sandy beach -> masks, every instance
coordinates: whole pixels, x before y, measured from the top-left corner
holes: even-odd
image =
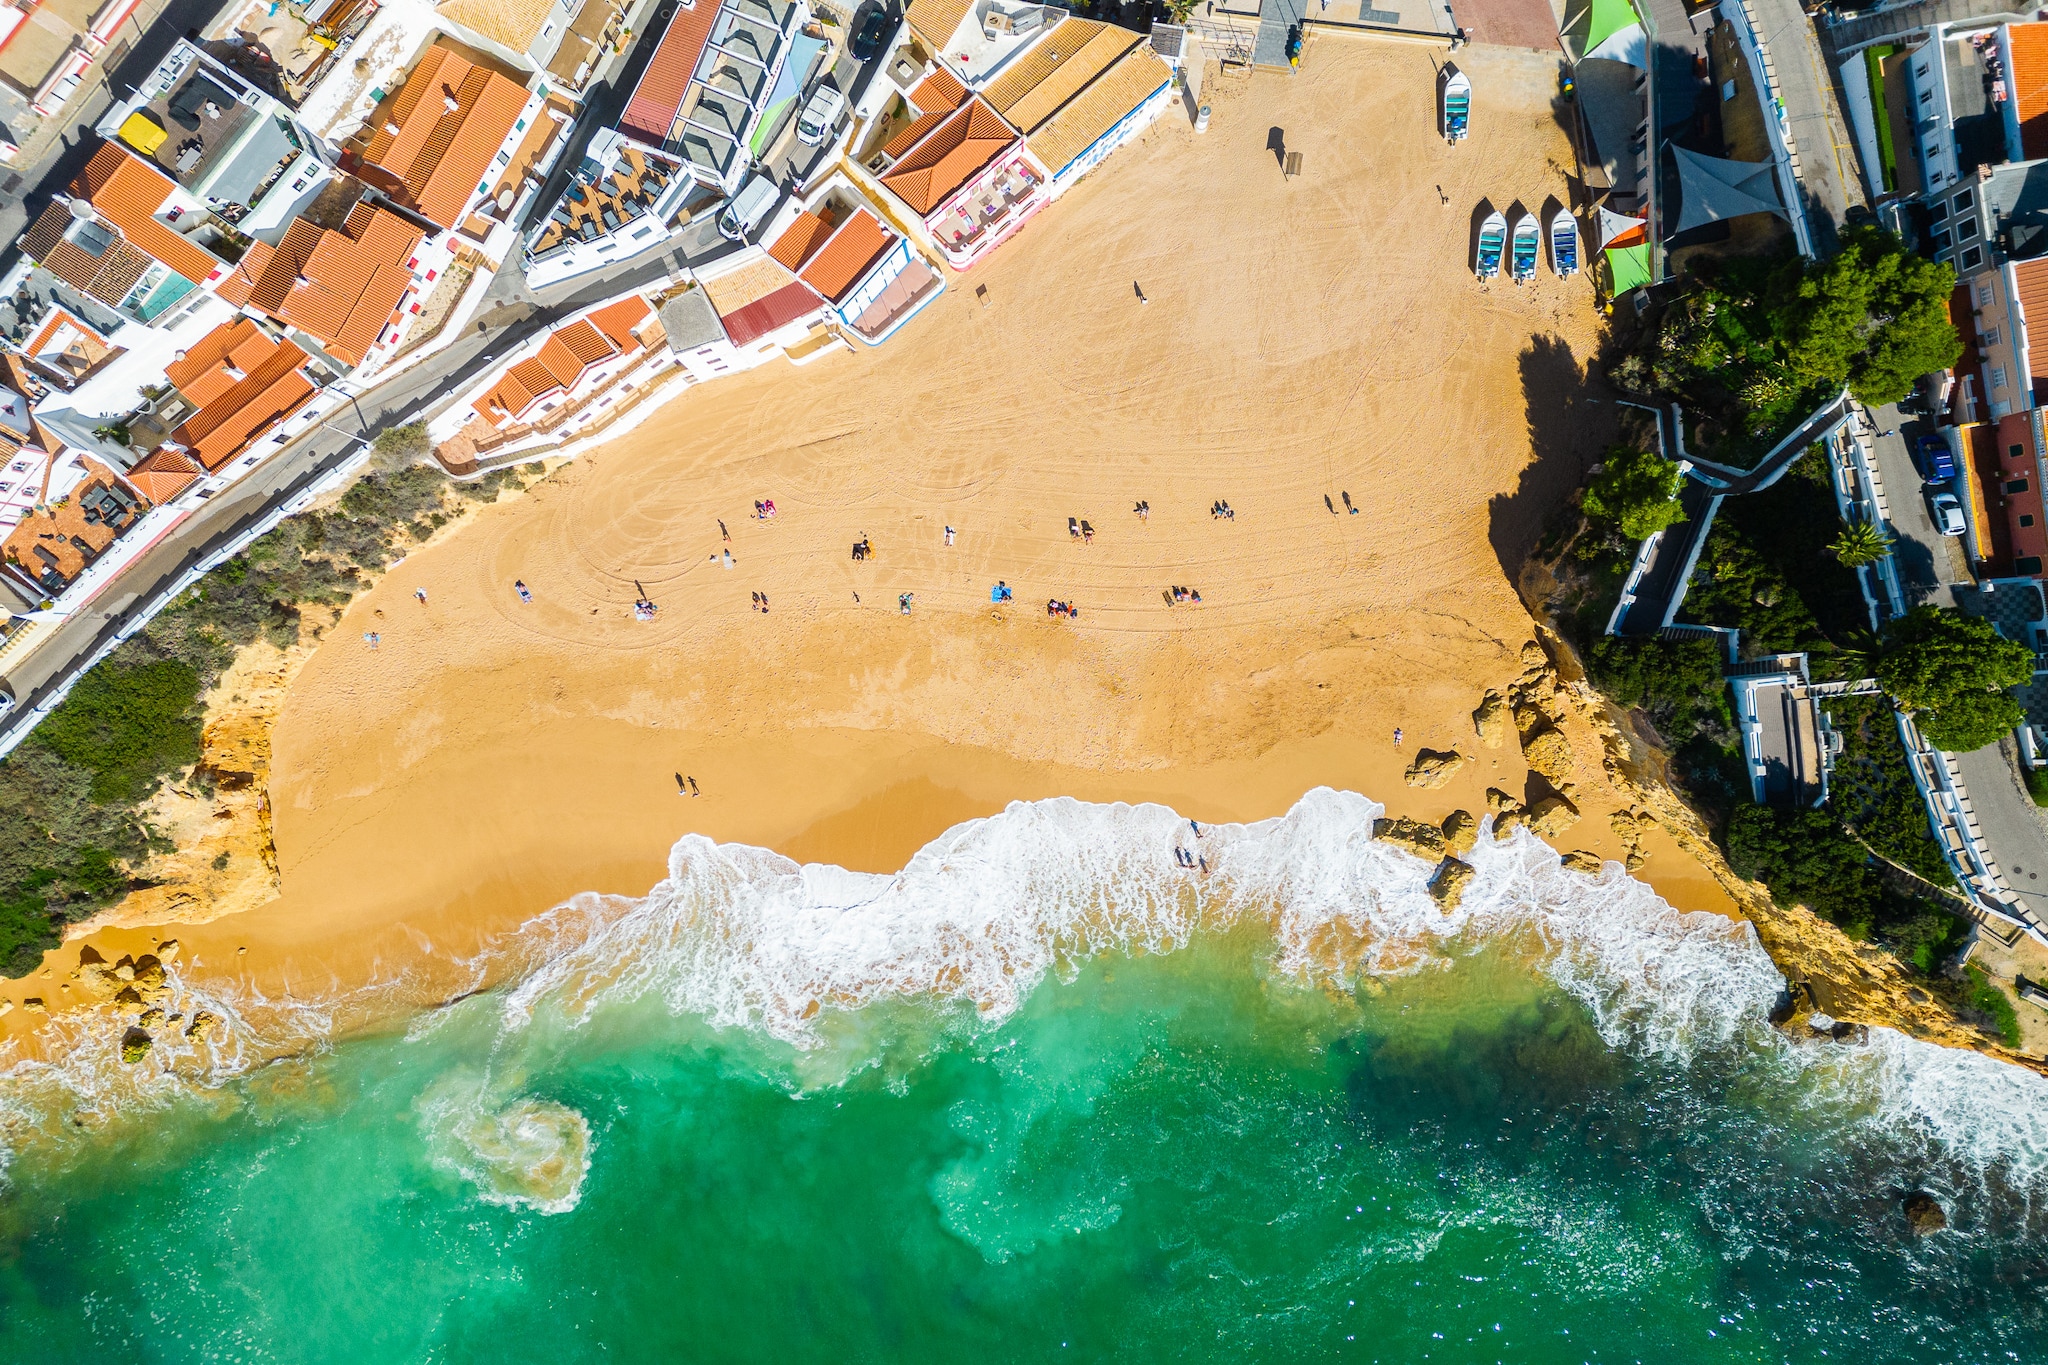
[[[643,894],[690,830],[867,870],[890,870],[951,824],[1045,795],[1164,803],[1207,822],[1276,816],[1318,784],[1352,789],[1429,820],[1526,784],[1520,753],[1476,744],[1471,714],[1485,689],[1513,681],[1535,630],[1507,572],[1603,445],[1612,411],[1576,396],[1599,323],[1588,279],[1480,286],[1467,267],[1475,205],[1544,207],[1564,196],[1571,149],[1552,109],[1555,57],[1486,47],[1459,54],[1483,95],[1471,140],[1449,149],[1434,132],[1435,50],[1328,38],[1301,71],[1211,83],[1212,126],[1198,138],[1178,110],[1080,185],[885,346],[795,370],[779,364],[684,394],[638,428],[403,562],[337,624],[293,686],[275,731],[271,794],[281,898],[203,925],[101,932],[109,957],[173,935],[206,967],[302,995],[402,973],[429,994],[483,938],[580,890]],[[1684,909],[1733,910],[1710,873],[1658,830],[1638,873]],[[1620,858],[1597,741],[1574,734],[1583,820],[1556,845]],[[1401,776],[1419,746],[1455,746],[1475,759],[1445,787],[1415,790]],[[661,608],[653,623],[633,619],[636,581]],[[1303,153],[1304,174],[1284,180],[1275,147]],[[1202,605],[1169,605],[1173,584],[1199,589]],[[1074,603],[1077,620],[1048,618],[1048,597]]]

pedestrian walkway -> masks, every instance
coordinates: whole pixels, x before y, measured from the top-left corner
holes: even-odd
[[[1262,0],[1258,33],[1253,52],[1253,63],[1258,66],[1290,68],[1286,48],[1290,31],[1296,31],[1314,0]]]

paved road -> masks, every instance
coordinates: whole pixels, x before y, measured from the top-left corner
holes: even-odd
[[[1958,768],[1981,827],[1986,848],[2003,873],[2005,882],[2034,914],[2048,920],[2048,813],[2036,806],[2020,784],[2010,738],[2000,744],[1957,756]]]
[[[1948,601],[1945,589],[1950,582],[1968,581],[1968,571],[1956,538],[1939,535],[1932,522],[1925,485],[1910,456],[1909,442],[1936,430],[1931,422],[1901,414],[1895,406],[1870,410],[1880,432],[1894,433],[1872,437],[1878,472],[1883,481],[1888,509],[1897,538],[1894,559],[1908,608],[1931,600]]]
[[[1804,13],[1798,0],[1751,0],[1760,38],[1771,57],[1792,140],[1798,152],[1816,253],[1826,257],[1835,250],[1838,228],[1850,206],[1867,202],[1852,140],[1838,104],[1813,23]]]

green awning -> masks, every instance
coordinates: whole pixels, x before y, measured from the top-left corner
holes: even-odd
[[[1617,298],[1632,290],[1652,283],[1648,243],[1640,246],[1609,248],[1605,253],[1611,277],[1611,296]]]
[[[1589,28],[1586,43],[1588,55],[1594,53],[1614,34],[1640,22],[1630,0],[1591,0]]]

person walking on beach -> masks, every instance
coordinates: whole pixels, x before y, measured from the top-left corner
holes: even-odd
[[[1400,727],[1396,727],[1393,733],[1393,741],[1394,745],[1397,749],[1401,747],[1403,738],[1403,732]]]
[[[428,597],[426,589],[422,587],[416,589],[414,594],[417,600],[422,604],[426,604]]]
[[[951,526],[947,524],[944,528],[944,542],[947,547],[951,547],[954,543],[955,535],[955,529]]]
[[[722,556],[723,566],[727,569],[731,569],[735,562],[732,554],[728,548],[722,552]]]
[[[1149,304],[1149,300],[1142,289],[1138,282],[1133,282],[1134,291],[1138,300],[1142,304]]]
[[[721,519],[717,519],[723,541],[729,544],[731,540],[730,535],[725,523]]]

